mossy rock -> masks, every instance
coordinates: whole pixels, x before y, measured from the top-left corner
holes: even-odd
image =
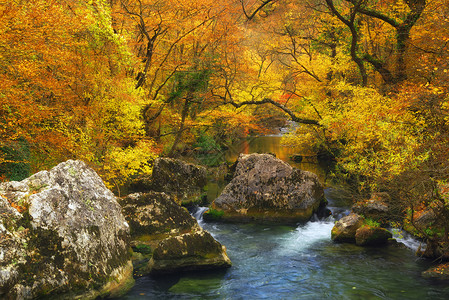
[[[80,298],[85,299],[94,299],[99,296],[115,296],[129,289],[133,282],[131,257],[129,251],[129,227],[112,192],[106,188],[100,177],[83,162],[70,160],[56,166],[49,171],[41,171],[20,182],[8,182],[0,183],[0,233],[4,238],[0,244],[0,251],[2,258],[0,262],[0,298],[13,299],[47,298],[68,299]]]
[[[355,241],[357,245],[362,246],[377,246],[386,245],[392,236],[391,232],[384,228],[368,226],[365,225],[356,230],[355,237]]]
[[[171,273],[181,271],[203,270],[221,268],[226,268],[231,266],[231,262],[226,253],[226,249],[210,235],[207,231],[202,230],[193,233],[189,233],[166,239],[160,242],[154,251],[153,257],[150,263],[152,273]]]
[[[224,215],[224,211],[217,210],[212,208],[209,209],[203,213],[203,219],[206,221],[221,221]]]
[[[121,200],[122,210],[125,217],[130,226],[132,238],[136,240],[143,236],[159,236],[160,239],[170,236],[192,231],[198,228],[197,221],[190,215],[186,209],[175,203],[169,195],[161,192],[149,192],[147,193],[137,193],[129,195]]]
[[[331,233],[331,237],[333,241],[338,242],[342,242],[355,243],[356,241],[355,235],[357,230],[364,224],[364,218],[359,215],[351,213],[351,214],[337,221],[332,229]]]

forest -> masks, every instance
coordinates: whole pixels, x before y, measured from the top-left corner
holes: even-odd
[[[449,111],[449,4],[447,0],[164,0],[18,0],[0,2],[0,177],[2,181],[21,180],[40,170],[49,168],[68,159],[80,159],[96,170],[110,189],[116,190],[138,175],[151,173],[154,159],[159,156],[177,157],[186,153],[218,150],[239,138],[270,133],[290,119],[300,126],[284,137],[284,144],[303,147],[303,154],[324,156],[332,162],[331,180],[350,189],[355,201],[376,192],[388,192],[397,205],[397,214],[409,216],[405,221],[410,226],[421,213],[432,210],[444,224],[416,233],[430,240],[445,240],[444,247],[449,247]]]

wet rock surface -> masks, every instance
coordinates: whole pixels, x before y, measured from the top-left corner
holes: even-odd
[[[47,295],[58,295],[61,299],[79,297],[90,299],[100,296],[117,295],[131,287],[133,283],[131,259],[128,253],[129,227],[113,194],[105,186],[99,176],[82,162],[70,160],[60,164],[49,171],[42,171],[20,182],[6,182],[0,184],[0,298],[15,299],[29,299]]]

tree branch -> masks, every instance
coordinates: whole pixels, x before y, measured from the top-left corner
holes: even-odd
[[[267,0],[263,1],[261,5],[250,15],[246,12],[245,7],[243,1],[244,0],[241,0],[242,8],[245,15],[248,20],[252,20],[255,16],[261,9],[267,5],[272,2],[274,2],[277,0]]]
[[[355,25],[355,19],[357,12],[358,12],[363,1],[361,0],[354,1],[354,6],[351,11],[350,20],[347,19],[342,15],[337,10],[334,5],[333,0],[325,0],[329,8],[334,15],[351,30],[351,46],[350,50],[352,59],[357,65],[362,78],[362,85],[365,86],[367,85],[368,78],[366,70],[362,59],[357,55],[358,45],[358,34],[357,29]]]
[[[299,122],[297,123],[312,125],[321,126],[317,120],[300,118],[301,117],[296,116],[295,113],[283,105],[273,100],[268,98],[264,98],[264,99],[257,101],[245,101],[237,103],[233,101],[226,101],[225,104],[230,104],[236,108],[239,108],[245,105],[254,105],[271,104],[279,108],[287,114],[288,114],[292,121]]]

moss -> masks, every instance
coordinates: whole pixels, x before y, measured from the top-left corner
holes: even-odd
[[[152,249],[149,245],[143,244],[137,244],[137,245],[132,247],[133,251],[136,252],[141,253],[145,255],[151,254],[153,250]]]
[[[211,208],[210,209],[205,212],[204,211],[203,218],[204,220],[209,221],[218,221],[222,219],[224,215],[224,211],[218,210]]]
[[[202,206],[208,205],[209,203],[208,197],[206,192],[204,192],[198,197],[196,197],[192,199],[182,200],[181,202],[181,206],[185,207]]]
[[[366,218],[365,220],[365,224],[363,225],[370,227],[380,227],[380,223],[370,218]]]

